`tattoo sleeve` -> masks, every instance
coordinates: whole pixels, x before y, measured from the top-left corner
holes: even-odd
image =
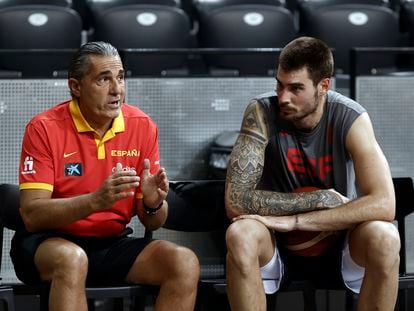
[[[255,190],[263,172],[265,152],[268,141],[268,128],[264,111],[257,102],[251,102],[245,112],[240,134],[233,148],[229,163],[226,181],[226,193],[227,199],[231,201],[232,208],[243,214],[273,215],[274,216],[289,215],[334,207],[343,203],[341,198],[335,193],[325,190],[320,190],[312,192],[294,193],[284,193],[268,191]]]

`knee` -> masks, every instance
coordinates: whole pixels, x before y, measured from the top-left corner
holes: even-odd
[[[60,251],[55,264],[54,277],[59,277],[69,281],[71,280],[75,282],[80,279],[85,279],[88,271],[88,258],[86,254],[82,248],[75,245],[67,245],[61,247]]]
[[[258,261],[259,253],[259,239],[260,241],[259,233],[255,229],[255,221],[251,220],[240,220],[231,224],[227,230],[226,235],[226,243],[228,252],[227,256],[228,264],[233,264],[240,267],[250,267],[253,263]]]
[[[391,223],[378,221],[374,222],[371,222],[366,233],[367,238],[366,241],[366,253],[368,265],[371,265],[378,268],[379,272],[389,273],[389,270],[399,265],[400,237],[397,228]]]
[[[198,258],[195,253],[191,250],[185,247],[179,246],[175,246],[169,251],[168,260],[168,265],[166,265],[167,270],[167,275],[170,279],[179,280],[178,284],[184,289],[187,287],[193,290],[196,286],[199,280],[200,274],[200,266]]]

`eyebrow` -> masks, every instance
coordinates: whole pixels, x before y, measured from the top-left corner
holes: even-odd
[[[103,71],[98,74],[98,76],[102,76],[110,74],[111,74],[113,73],[109,70],[105,70],[107,71]],[[125,71],[122,69],[120,69],[118,73],[118,75],[121,74],[125,74]]]
[[[306,84],[299,82],[295,82],[297,83],[288,83],[287,86],[296,87],[302,87]],[[276,78],[277,83],[283,85],[281,86],[285,85],[276,77],[275,80]]]

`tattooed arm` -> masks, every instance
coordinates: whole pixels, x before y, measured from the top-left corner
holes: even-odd
[[[334,207],[343,203],[344,199],[340,194],[332,190],[320,190],[312,192],[296,193],[284,193],[267,191],[255,190],[256,186],[260,180],[264,165],[265,150],[269,139],[268,126],[265,112],[260,104],[256,101],[252,101],[248,106],[245,112],[241,128],[240,134],[233,148],[230,158],[226,181],[226,195],[225,195],[227,214],[231,217],[242,214],[253,214],[278,216],[283,215],[289,215]]]

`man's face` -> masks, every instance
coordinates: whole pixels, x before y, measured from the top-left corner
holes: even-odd
[[[324,79],[315,87],[312,81],[309,77],[308,72],[306,68],[294,71],[285,72],[279,66],[276,79],[277,81],[276,90],[278,97],[281,118],[291,122],[296,126],[300,128],[311,129],[318,123],[323,111],[322,108],[323,96],[326,92],[329,85],[329,79]]]
[[[122,63],[119,57],[111,56],[107,56],[89,55],[90,65],[89,72],[79,81],[75,80],[73,84],[75,88],[75,95],[78,97],[79,105],[83,115],[90,125],[96,129],[98,129],[111,123],[113,119],[119,115],[125,94],[125,88],[124,71]]]

